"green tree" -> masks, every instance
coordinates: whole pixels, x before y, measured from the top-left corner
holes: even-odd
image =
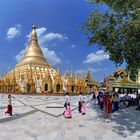
[[[131,76],[131,78],[135,79],[135,75],[137,72],[138,68],[140,68],[140,0],[90,0],[88,1],[92,4],[97,4],[99,8],[95,10],[91,11],[91,12],[86,22],[85,22],[83,27],[82,27],[86,34],[88,38],[88,46],[92,46],[96,43],[100,50],[102,48],[107,52],[108,52],[110,56],[110,60],[114,61],[115,65],[120,65],[124,62],[128,63],[127,64],[127,69],[129,72]],[[100,8],[102,4],[108,7],[106,11],[104,11]]]

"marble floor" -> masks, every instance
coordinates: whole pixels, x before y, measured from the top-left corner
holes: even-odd
[[[91,100],[91,96],[85,96],[86,101],[90,101],[86,105],[86,115],[83,116],[77,112],[78,97],[74,96],[70,98],[72,114],[72,119],[66,119],[63,117],[64,105],[65,97],[61,96],[42,96],[16,95],[12,95],[13,116],[5,116],[4,113],[6,109],[7,103],[7,95],[0,94],[0,140],[140,140],[140,112],[135,110],[135,108],[133,107],[121,110],[111,115],[110,119],[103,119],[103,113],[95,102]]]

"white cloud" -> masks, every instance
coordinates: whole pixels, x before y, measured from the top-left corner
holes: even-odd
[[[10,27],[7,31],[7,39],[10,39],[8,40],[12,39],[17,36],[21,35],[21,25],[17,24],[19,25],[13,26],[15,27]]]
[[[90,68],[90,71],[93,73],[100,72],[101,71],[105,71],[109,69],[107,68]]]
[[[78,74],[87,73],[88,70],[86,69],[81,69],[79,70],[78,70],[74,73],[80,73]],[[96,69],[90,68],[90,72],[95,73],[101,71],[101,69],[99,68]]]
[[[102,70],[101,68],[95,68],[97,69],[91,68],[90,67],[90,71],[93,73],[94,73],[98,72]]]
[[[67,39],[69,38],[65,35],[59,33],[55,33],[51,32],[50,33],[46,33],[47,29],[44,27],[42,27],[37,29],[36,30],[39,42],[40,45],[43,45],[51,41],[57,40],[62,41],[66,40]],[[29,38],[30,38],[31,34],[31,32],[26,36]]]
[[[46,41],[50,41],[58,39],[61,40],[65,40],[69,38],[64,35],[57,33],[49,33],[45,35],[44,34],[44,38]]]
[[[84,69],[78,69],[80,70],[76,70],[75,73],[78,74],[86,73],[88,71]]]
[[[106,71],[108,69],[106,68],[89,68],[90,72],[93,73],[99,72],[102,71]],[[74,73],[79,73],[80,74],[85,73],[86,74],[88,70],[89,69],[81,69],[79,70],[78,70]]]
[[[16,61],[18,62],[23,58],[25,50],[23,50],[19,52],[15,57]]]
[[[71,48],[75,48],[76,46],[77,45],[73,44],[72,43]]]
[[[43,53],[45,57],[50,64],[54,66],[60,64],[61,63],[61,59],[56,55],[55,51],[51,50],[50,50],[47,48],[42,48]]]
[[[41,27],[41,28],[36,29],[37,35],[40,36],[45,33],[47,29],[45,27]]]
[[[84,63],[88,63],[88,64],[96,62],[100,62],[104,60],[108,60],[109,59],[109,55],[102,50],[98,50],[97,52],[88,54],[86,58],[87,59],[82,62]]]

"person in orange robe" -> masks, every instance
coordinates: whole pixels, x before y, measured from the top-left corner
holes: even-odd
[[[107,113],[110,114],[111,114],[112,108],[111,102],[109,96],[107,96]]]
[[[108,118],[109,116],[110,113],[111,115],[111,104],[110,99],[108,94],[106,94],[104,98],[104,118]]]

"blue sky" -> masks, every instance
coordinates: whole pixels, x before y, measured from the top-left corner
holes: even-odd
[[[50,64],[52,64],[55,69],[60,63],[60,67],[62,74],[65,70],[68,74],[71,64],[72,66],[73,72],[80,72],[84,69],[90,68],[94,79],[97,80],[102,81],[103,77],[115,71],[116,68],[113,62],[109,61],[109,55],[104,53],[101,49],[100,52],[96,46],[92,47],[87,47],[87,39],[84,33],[80,29],[80,28],[86,20],[91,10],[95,9],[97,7],[94,5],[88,4],[86,0],[24,0],[11,0],[13,1],[5,0],[1,0],[0,3],[0,65],[0,75],[8,71],[13,68],[22,56],[27,45],[30,32],[34,23],[36,26],[40,45],[44,52],[44,55],[47,59]],[[103,11],[106,7],[102,6]]]

